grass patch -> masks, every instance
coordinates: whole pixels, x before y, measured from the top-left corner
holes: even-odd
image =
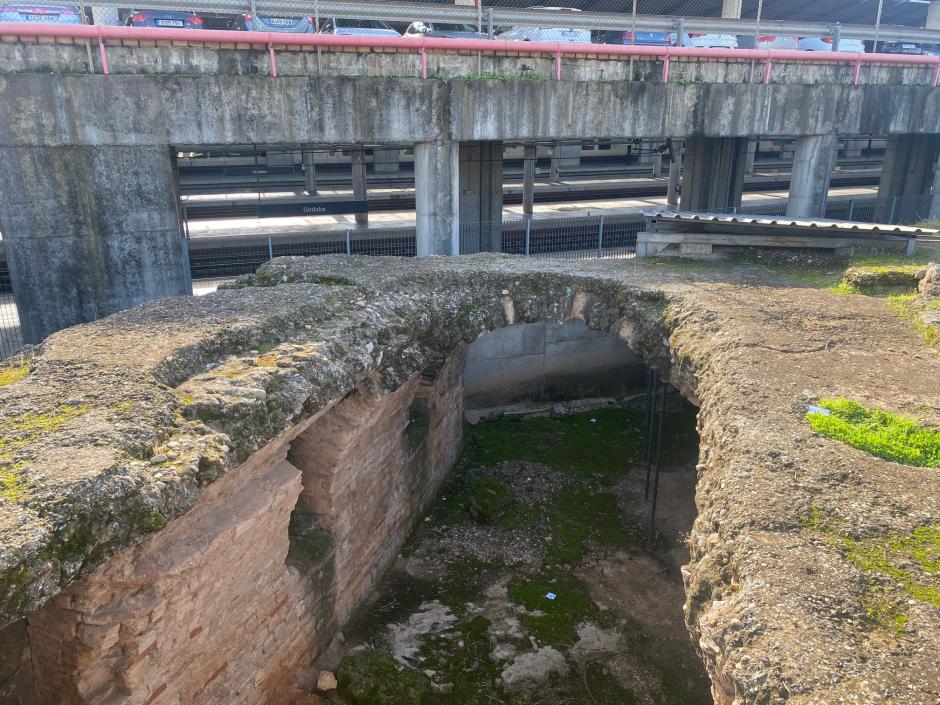
[[[608,493],[596,493],[581,485],[572,485],[556,491],[547,510],[547,520],[551,540],[547,546],[546,560],[551,563],[572,564],[581,560],[585,552],[585,542],[589,540],[608,545],[624,545],[637,538],[629,535],[615,497]]]
[[[806,413],[806,418],[815,431],[827,437],[841,441],[855,448],[887,460],[921,467],[940,468],[940,430],[923,427],[913,418],[866,407],[856,402],[845,399],[822,399],[817,405],[830,411],[830,416],[819,412]]]
[[[601,409],[593,411],[575,413],[561,418],[543,417],[528,417],[484,423],[471,428],[467,436],[463,462],[469,466],[492,466],[507,460],[517,460],[541,463],[581,479],[596,479],[610,481],[626,470],[637,457],[641,448],[641,436],[642,412],[622,409]]]
[[[0,387],[11,385],[24,378],[29,374],[30,370],[29,364],[23,364],[18,366],[13,366],[0,369]]]
[[[896,295],[888,296],[888,305],[902,318],[909,322],[923,338],[926,344],[936,348],[940,347],[940,334],[935,327],[928,324],[920,314],[923,309],[917,304],[917,297],[914,293],[907,295]],[[940,302],[929,303],[925,308],[940,308]]]

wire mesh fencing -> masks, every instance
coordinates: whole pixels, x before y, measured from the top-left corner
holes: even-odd
[[[11,278],[4,252],[3,243],[0,241],[0,360],[7,358],[22,348],[23,344],[18,313],[14,299]]]

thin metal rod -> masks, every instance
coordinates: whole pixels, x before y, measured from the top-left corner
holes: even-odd
[[[646,478],[644,495],[645,499],[649,499],[649,495],[651,479],[653,444],[653,431],[655,427],[654,419],[656,404],[656,391],[658,383],[658,373],[654,370],[650,370],[647,375],[647,383],[645,445],[644,454],[644,463],[646,466]]]
[[[665,382],[661,382],[661,397],[658,422],[658,428],[656,442],[655,472],[652,487],[652,493],[649,524],[649,542],[651,547],[655,542],[655,522],[658,499],[658,493],[660,478],[660,473],[662,456],[663,422],[665,414],[666,386]]]

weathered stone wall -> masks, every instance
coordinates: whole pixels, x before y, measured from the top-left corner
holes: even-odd
[[[28,619],[27,631],[19,621],[0,634],[7,661],[0,675],[0,703],[7,705],[147,705],[213,703],[229,705],[266,705],[280,688],[310,663],[394,559],[418,512],[434,495],[455,460],[462,439],[464,347],[459,349],[436,371],[414,377],[389,395],[367,384],[262,449],[206,491],[194,508],[143,543],[117,554],[89,576],[72,584]]]

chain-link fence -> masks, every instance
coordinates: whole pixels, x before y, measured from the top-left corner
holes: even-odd
[[[188,250],[194,293],[200,295],[214,291],[221,282],[255,271],[264,263],[276,257],[335,254],[414,257],[416,250],[415,226],[394,227],[351,229],[293,235],[256,236],[245,242],[235,238],[203,238],[191,241]],[[638,211],[565,218],[511,218],[499,222],[465,223],[460,226],[460,254],[496,252],[534,257],[575,259],[630,258],[635,256],[637,235],[645,225],[645,217]],[[826,218],[858,222],[901,224],[914,224],[930,218],[931,196],[886,198],[868,197],[829,200]],[[17,310],[12,295],[12,284],[0,240],[0,360],[22,348]],[[787,200],[781,200],[746,204],[730,211],[741,215],[786,216]]]

